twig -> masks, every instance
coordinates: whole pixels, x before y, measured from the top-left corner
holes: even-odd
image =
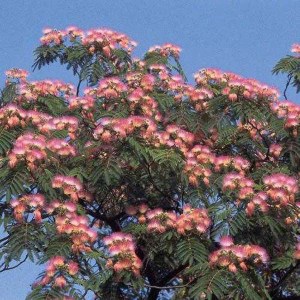
[[[147,287],[155,289],[167,289],[182,288],[189,286],[193,280],[192,280],[187,283],[183,285],[167,286],[159,286],[144,284],[145,287]]]
[[[80,91],[80,86],[83,80],[81,78],[78,83],[76,92],[76,96],[78,96]]]
[[[285,273],[285,275],[283,276],[272,290],[270,294],[272,295],[270,296],[276,296],[276,295],[279,291],[282,285],[293,273],[300,265],[300,262],[298,262],[298,263]]]
[[[5,271],[14,269],[21,265],[22,264],[27,260],[28,256],[27,254],[24,259],[16,265],[12,267],[4,267],[1,271],[0,269],[0,273]]]
[[[288,81],[287,82],[283,93],[285,100],[287,100],[287,96],[286,93],[291,81],[292,77],[292,76],[290,73],[288,76]]]

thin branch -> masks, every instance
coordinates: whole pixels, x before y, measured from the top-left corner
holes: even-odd
[[[82,300],[85,300],[85,297],[89,291],[89,289],[87,289],[88,290],[85,290],[84,294],[78,299]]]
[[[183,288],[189,286],[193,280],[192,280],[187,283],[183,285],[166,286],[159,286],[144,284],[145,287],[148,287],[154,289],[168,289]]]
[[[81,79],[80,79],[77,86],[76,93],[77,98],[79,95],[80,90],[80,86],[83,80]]]
[[[287,93],[286,95],[287,91],[287,90],[290,84],[292,77],[292,76],[290,73],[288,76],[288,81],[287,81],[283,94],[286,101],[287,99]]]
[[[121,231],[121,229],[122,229],[120,225],[117,221],[123,214],[124,213],[121,213],[117,215],[112,218],[108,218],[103,214],[99,212],[101,211],[94,211],[88,208],[86,204],[82,201],[78,202],[83,206],[86,212],[86,213],[95,218],[98,220],[104,221],[105,222],[111,227],[113,231]]]
[[[293,273],[300,265],[300,264],[299,260],[296,265],[287,271],[284,276],[283,276],[272,290],[270,294],[271,294],[272,297],[276,296],[276,295],[279,291],[281,287],[284,283]]]
[[[0,273],[5,271],[14,269],[18,267],[26,261],[28,257],[28,255],[26,255],[25,258],[16,265],[12,267],[4,267],[1,271],[0,269]]]
[[[169,195],[163,192],[156,184],[153,177],[151,172],[149,163],[144,159],[144,163],[146,164],[146,168],[149,176],[150,177],[150,181],[155,189],[156,190],[163,196],[168,198],[169,196]]]
[[[10,236],[9,235],[5,237],[1,239],[0,238],[0,243],[1,243],[9,239]]]
[[[169,282],[175,278],[181,272],[189,265],[182,265],[172,271],[168,274],[156,284],[152,285],[155,287],[151,288],[150,292],[148,296],[148,300],[156,300],[161,290],[156,287],[163,287]]]
[[[180,273],[184,270],[185,270],[188,265],[186,264],[181,266],[180,266],[172,271],[168,274],[161,280],[160,279],[159,285],[161,285],[161,286],[166,284],[171,280],[175,278]]]

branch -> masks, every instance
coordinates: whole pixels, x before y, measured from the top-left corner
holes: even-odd
[[[273,298],[271,299],[278,300],[299,300],[299,296],[284,296],[280,297]]]
[[[180,266],[176,269],[172,271],[168,274],[161,280],[159,281],[158,285],[161,286],[166,284],[171,280],[173,279],[189,265],[186,264],[181,266]]]
[[[180,266],[176,269],[172,271],[163,278],[156,284],[151,288],[148,298],[148,300],[156,300],[160,292],[160,289],[164,289],[163,288],[169,281],[173,279],[189,265],[183,265],[181,266]],[[191,282],[187,283],[190,284],[190,283]],[[171,287],[174,288],[176,287]]]
[[[80,86],[83,80],[81,79],[80,79],[77,86],[76,92],[76,96],[78,97],[80,90]]]
[[[87,214],[88,214],[98,220],[104,221],[105,222],[111,227],[113,231],[121,231],[121,228],[120,224],[115,220],[119,218],[124,214],[119,214],[113,218],[108,218],[103,214],[98,211],[94,211],[88,208],[87,207],[86,203],[83,201],[78,202],[83,206]]]
[[[166,286],[159,286],[144,284],[144,286],[155,289],[167,289],[182,288],[189,286],[193,280],[192,280],[187,283],[183,285]]]
[[[287,96],[286,93],[291,81],[292,77],[292,76],[290,73],[288,76],[288,81],[287,82],[283,93],[285,100],[287,100]]]
[[[25,257],[25,258],[16,265],[12,267],[4,267],[1,271],[0,269],[0,273],[5,271],[14,269],[21,265],[22,264],[27,260],[28,256],[27,254]]]
[[[286,272],[284,276],[283,276],[272,290],[270,294],[273,297],[277,295],[279,291],[279,290],[284,283],[293,273],[300,265],[300,261],[298,261],[295,266],[294,266]],[[287,299],[285,298],[284,298],[282,299]]]
[[[144,158],[144,162],[145,162],[148,174],[150,177],[150,181],[155,189],[156,190],[163,196],[167,198],[171,197],[170,196],[162,191],[156,184],[153,177],[151,173],[150,166],[146,160]]]

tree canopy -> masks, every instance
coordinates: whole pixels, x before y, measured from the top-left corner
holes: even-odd
[[[151,47],[141,59],[131,57],[136,43],[126,35],[107,29],[95,29],[84,32],[75,26],[64,30],[46,29],[34,54],[33,70],[55,62],[66,67],[77,82],[77,86],[57,80],[29,81],[27,71],[19,69],[8,70],[5,86],[1,91],[0,114],[0,218],[5,234],[0,241],[1,271],[17,267],[27,259],[45,266],[45,270],[33,285],[27,299],[135,299],[300,299],[300,256],[299,229],[300,205],[299,183],[300,159],[300,105],[280,99],[278,90],[256,80],[216,69],[203,69],[195,74],[195,84],[189,83],[180,64],[180,47],[170,44]],[[293,85],[300,91],[300,45],[294,44],[291,50],[294,54],[280,60],[272,72],[287,74],[287,84],[283,94],[286,99],[288,86]]]

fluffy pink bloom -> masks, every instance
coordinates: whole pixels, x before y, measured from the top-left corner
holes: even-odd
[[[113,257],[115,261],[111,260],[107,266],[114,269],[116,272],[120,272],[124,270],[129,270],[133,272],[137,276],[139,275],[139,271],[142,267],[142,263],[135,253],[135,244],[133,240],[133,236],[132,235],[120,232],[116,232],[108,236],[103,239],[104,244],[108,247],[109,252]]]
[[[211,266],[216,266],[228,268],[230,272],[236,273],[239,268],[244,271],[248,271],[248,264],[252,263],[257,264],[265,264],[269,261],[269,257],[265,249],[257,245],[235,245],[231,236],[223,236],[220,240],[220,244],[221,248],[215,251],[210,254],[209,259]]]
[[[222,236],[220,240],[220,243],[221,247],[228,247],[234,244],[233,238],[230,236]]]
[[[178,46],[174,45],[170,43],[166,43],[166,44],[159,46],[155,46],[151,47],[148,51],[149,53],[154,52],[160,53],[163,56],[169,56],[171,55],[177,58],[178,58],[181,51],[181,48]]]
[[[66,279],[62,276],[58,276],[55,280],[54,282],[54,286],[56,286],[60,288],[62,288],[66,286],[67,284],[67,283]]]
[[[300,44],[293,44],[291,48],[291,52],[298,54],[300,53]]]

